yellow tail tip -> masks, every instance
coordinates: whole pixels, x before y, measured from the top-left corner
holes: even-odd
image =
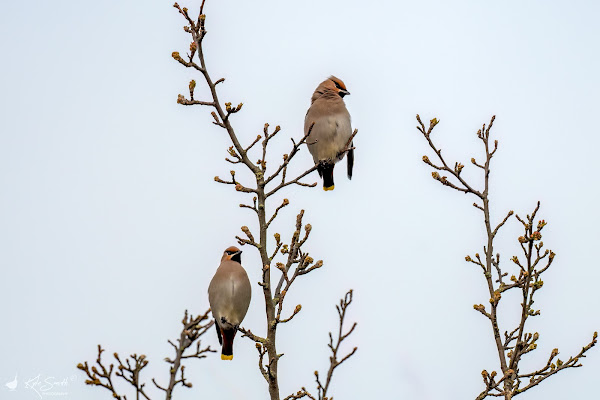
[[[233,355],[227,355],[221,354],[221,359],[224,360],[231,360],[233,359]]]
[[[330,191],[334,190],[334,185],[327,187],[323,187],[323,190],[326,191]]]

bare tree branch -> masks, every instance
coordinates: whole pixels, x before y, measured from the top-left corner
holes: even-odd
[[[217,90],[217,84],[225,82],[223,77],[214,82],[207,68],[203,46],[203,41],[207,33],[205,23],[204,4],[203,0],[196,20],[191,17],[187,8],[174,4],[179,13],[185,18],[186,24],[183,28],[191,37],[188,53],[184,56],[175,50],[171,57],[180,64],[200,73],[210,92],[210,100],[195,100],[196,79],[188,83],[188,96],[179,93],[177,103],[186,106],[200,106],[209,107],[214,124],[225,130],[231,142],[225,160],[234,166],[247,169],[255,177],[253,182],[242,182],[236,178],[236,170],[229,171],[231,178],[222,179],[218,176],[214,177],[215,182],[231,186],[238,192],[252,194],[252,203],[242,202],[239,207],[252,210],[257,218],[258,230],[253,233],[246,225],[241,228],[246,237],[234,236],[240,245],[250,245],[257,249],[261,258],[261,278],[260,285],[265,303],[266,333],[264,338],[253,334],[250,329],[238,328],[242,335],[254,341],[258,354],[258,367],[267,384],[271,400],[279,400],[278,361],[284,355],[277,351],[277,328],[279,324],[289,322],[301,311],[301,305],[297,305],[287,317],[282,316],[285,297],[296,279],[323,266],[322,260],[315,262],[302,247],[308,239],[311,229],[311,224],[302,224],[304,209],[297,216],[296,228],[289,243],[283,243],[278,232],[273,235],[276,241],[274,249],[269,249],[267,239],[270,226],[290,202],[286,199],[274,209],[270,208],[271,217],[267,219],[267,199],[286,187],[292,185],[314,187],[317,183],[306,183],[301,180],[318,167],[312,166],[292,179],[287,177],[288,167],[303,146],[313,127],[297,142],[292,139],[292,147],[289,153],[283,155],[281,164],[275,167],[272,175],[266,176],[268,146],[282,129],[278,126],[270,133],[268,124],[264,124],[263,135],[259,135],[242,146],[242,137],[237,134],[232,124],[235,115],[243,109],[243,102],[234,107],[232,102],[221,103]],[[184,353],[215,322],[200,324],[208,318],[208,313],[194,318],[186,313],[183,322],[184,328],[177,343],[169,341],[175,352],[174,359],[167,358],[166,362],[170,364],[168,385],[161,385],[153,378],[155,386],[166,393],[166,400],[171,400],[174,389],[178,384],[189,388],[192,384],[185,378],[185,368],[181,361],[188,358],[204,358],[208,352],[214,352],[208,347],[202,349],[198,340],[195,352]],[[146,364],[145,357],[132,355],[132,363],[128,360],[123,363],[117,356],[120,368],[119,376],[133,385],[141,396],[145,397],[144,384],[139,382],[139,373]],[[120,399],[112,384],[111,377],[113,365],[99,373],[89,369],[87,363],[79,366],[90,376],[89,384],[100,386],[112,391],[114,397]],[[272,264],[278,255],[287,261],[274,263],[281,274],[279,283],[274,293],[271,284]],[[287,398],[313,397],[304,390]],[[334,360],[340,343],[347,337],[341,335],[334,351]],[[343,153],[351,149],[351,141],[358,131],[354,132]],[[336,367],[353,354],[355,351],[336,362]],[[344,311],[351,300],[351,293],[350,298],[341,303]],[[249,152],[260,151],[258,158]],[[101,366],[100,349],[97,363]],[[300,235],[304,227],[304,236]]]
[[[338,356],[341,343],[352,334],[357,324],[356,321],[346,333],[343,333],[343,327],[348,306],[352,303],[353,290],[349,290],[344,297],[336,307],[339,319],[339,326],[336,339],[334,340],[331,331],[329,334],[329,342],[328,347],[331,349],[330,364],[324,385],[321,381],[318,371],[315,371],[315,377],[317,385],[318,395],[319,400],[327,400],[333,397],[327,395],[335,369],[355,354],[358,348],[354,346],[353,350],[340,358]]]
[[[183,29],[191,35],[190,53],[186,60],[177,52],[172,53],[173,58],[187,68],[191,68],[201,73],[213,100],[200,102],[193,99],[193,93],[196,86],[195,80],[189,84],[189,99],[182,95],[178,95],[178,103],[185,105],[198,105],[212,108],[213,123],[225,129],[233,145],[228,149],[228,162],[247,168],[254,176],[254,183],[245,183],[235,179],[235,172],[231,171],[232,180],[224,180],[215,176],[215,182],[234,186],[236,191],[253,194],[253,205],[240,204],[240,207],[251,209],[257,215],[258,229],[256,238],[246,226],[242,227],[246,237],[235,236],[240,245],[250,245],[256,248],[261,256],[262,266],[262,277],[260,283],[265,304],[266,324],[266,338],[255,336],[249,329],[240,328],[241,333],[256,343],[259,357],[259,368],[269,385],[269,393],[271,400],[279,400],[278,363],[282,355],[277,352],[276,341],[278,324],[290,322],[301,310],[301,305],[297,305],[288,317],[282,317],[284,299],[295,279],[323,266],[322,260],[315,262],[302,247],[308,238],[311,228],[310,224],[304,225],[305,235],[301,238],[303,210],[298,214],[296,226],[290,244],[283,243],[279,234],[275,232],[275,248],[269,252],[267,240],[269,233],[268,229],[281,212],[290,202],[286,199],[272,211],[271,217],[267,219],[267,199],[290,185],[314,187],[316,183],[306,183],[301,180],[317,169],[313,166],[291,179],[287,177],[288,167],[305,143],[313,126],[297,142],[292,139],[292,146],[289,152],[282,157],[282,163],[274,168],[272,174],[267,176],[267,157],[270,143],[282,131],[278,125],[271,133],[268,124],[264,125],[263,134],[257,136],[246,146],[242,146],[240,138],[234,129],[231,120],[233,115],[241,110],[243,103],[235,107],[230,103],[221,104],[216,88],[217,84],[223,82],[222,77],[214,83],[207,69],[202,43],[207,32],[205,26],[206,17],[202,12],[202,7],[197,21],[192,19],[185,8],[175,4],[175,8],[185,17],[187,24]],[[279,254],[288,259],[285,263],[274,263],[282,275],[274,293],[271,286],[271,265]],[[250,151],[258,148],[260,152],[257,162],[251,161]],[[344,151],[348,151],[357,132],[355,130]],[[255,146],[260,142],[261,146]]]
[[[127,400],[126,396],[118,393],[113,382],[113,376],[120,378],[135,388],[136,400],[143,398],[150,400],[149,396],[144,389],[146,384],[140,380],[140,373],[148,364],[147,356],[134,354],[123,361],[116,351],[113,355],[118,364],[117,369],[113,375],[115,365],[111,363],[107,367],[102,360],[102,354],[105,350],[98,344],[98,354],[95,365],[89,366],[87,362],[77,364],[77,368],[83,371],[89,378],[84,382],[88,385],[102,387],[111,392],[113,398]],[[188,314],[186,310],[182,323],[183,327],[177,346],[172,341],[168,341],[175,348],[175,355],[174,359],[165,358],[170,365],[170,382],[166,388],[159,385],[154,378],[152,380],[156,387],[165,392],[167,400],[172,398],[173,390],[178,383],[189,388],[193,385],[184,378],[184,368],[181,361],[188,358],[205,358],[207,353],[214,352],[210,347],[202,348],[199,338],[215,323],[210,321],[203,325],[202,322],[208,319],[209,310],[195,318]],[[196,347],[193,353],[184,353],[195,343]]]
[[[156,387],[165,392],[166,396],[166,400],[171,400],[174,389],[179,383],[185,387],[192,388],[191,382],[187,381],[184,374],[185,368],[181,363],[183,359],[192,358],[200,359],[205,358],[207,353],[216,352],[209,347],[202,348],[199,339],[207,330],[213,326],[214,321],[209,321],[203,325],[202,322],[207,320],[210,310],[208,310],[202,315],[195,317],[189,315],[186,309],[182,322],[183,328],[176,345],[170,342],[175,349],[175,355],[174,359],[165,358],[165,361],[170,364],[170,377],[168,386],[165,388],[158,384],[154,378],[152,380]],[[190,348],[196,342],[196,348],[192,354],[185,354],[186,350]]]
[[[523,262],[516,255],[510,259],[518,268],[518,277],[514,274],[510,277],[511,283],[503,282],[509,272],[504,272],[500,264],[500,253],[494,255],[493,242],[498,232],[514,213],[510,211],[493,229],[490,220],[489,181],[491,160],[498,148],[498,141],[490,142],[490,130],[494,122],[495,116],[477,132],[477,136],[482,142],[485,152],[485,163],[478,163],[473,157],[470,162],[483,171],[483,190],[477,190],[459,175],[464,167],[461,163],[455,162],[453,169],[449,167],[441,152],[431,139],[432,131],[439,121],[434,118],[427,129],[417,114],[418,128],[436,154],[441,165],[434,164],[427,156],[423,156],[423,162],[435,169],[432,173],[433,178],[445,185],[460,192],[475,195],[481,202],[472,205],[483,212],[487,243],[484,247],[485,261],[476,253],[474,258],[466,255],[465,260],[480,267],[483,273],[490,297],[488,310],[483,304],[477,304],[472,307],[487,318],[490,322],[498,356],[501,373],[482,371],[485,388],[475,399],[481,400],[487,397],[502,397],[507,400],[529,389],[560,370],[581,366],[578,362],[598,340],[595,332],[592,341],[582,348],[581,352],[564,363],[552,363],[553,358],[558,354],[557,348],[553,351],[545,367],[532,373],[519,373],[519,364],[523,356],[537,349],[538,332],[526,332],[526,324],[529,318],[539,315],[541,311],[533,309],[534,295],[544,284],[540,277],[552,264],[555,253],[543,247],[541,231],[547,223],[542,219],[535,226],[535,219],[540,207],[539,201],[533,212],[525,218],[515,217],[524,227],[524,234],[518,238],[523,254]],[[503,342],[501,338],[497,315],[498,306],[502,298],[502,293],[516,288],[521,288],[520,320],[518,326],[509,332],[505,329]],[[439,171],[448,172],[458,183],[451,183],[446,176],[440,176]],[[530,378],[529,384],[522,387],[522,378]]]

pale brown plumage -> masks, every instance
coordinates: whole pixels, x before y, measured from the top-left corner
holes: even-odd
[[[344,83],[338,78],[332,76],[320,84],[312,95],[311,104],[305,118],[304,133],[308,133],[310,126],[314,123],[312,130],[306,141],[314,161],[318,166],[319,175],[323,178],[323,190],[333,190],[334,186],[333,175],[334,164],[344,158],[345,154],[344,150],[352,135],[351,118],[343,100],[344,96],[349,94]],[[347,178],[351,179],[352,175],[354,156],[353,150],[348,150]]]
[[[233,341],[238,327],[243,320],[247,312],[251,298],[251,286],[246,272],[241,265],[241,251],[236,247],[233,246],[226,249],[222,257],[220,265],[210,283],[208,290],[209,300],[217,331],[219,341],[222,345],[222,359],[230,361],[233,357]]]

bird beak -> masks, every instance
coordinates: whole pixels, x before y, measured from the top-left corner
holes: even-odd
[[[339,95],[343,98],[346,95],[351,95],[349,94],[351,93],[346,90],[342,89],[339,91]]]

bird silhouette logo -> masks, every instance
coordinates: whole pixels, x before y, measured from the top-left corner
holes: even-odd
[[[15,376],[14,380],[5,384],[6,387],[11,391],[15,391],[16,388],[18,383],[17,376],[17,374],[15,374]]]

